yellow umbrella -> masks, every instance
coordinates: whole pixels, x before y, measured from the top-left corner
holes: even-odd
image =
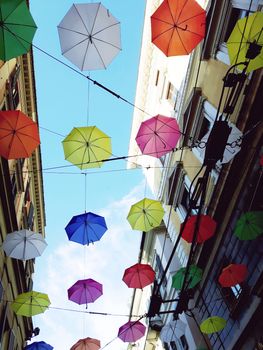
[[[45,311],[48,307],[50,305],[50,301],[47,294],[46,294],[33,291],[24,293],[18,295],[16,299],[12,302],[11,307],[14,312],[18,315],[30,317],[45,312]]]
[[[138,230],[147,232],[154,228],[159,226],[161,222],[164,215],[164,210],[160,201],[153,200],[145,198],[131,206],[129,213],[127,218],[131,226],[134,230]]]
[[[88,127],[74,127],[67,137],[62,141],[64,150],[65,159],[67,160],[81,169],[99,167],[103,164],[103,160],[108,159],[112,155],[111,146],[111,138],[95,126]]]
[[[224,318],[216,316],[212,316],[203,321],[200,326],[200,329],[202,333],[209,334],[213,333],[218,332],[225,328],[226,324],[226,320]]]
[[[263,67],[263,52],[262,48],[263,44],[263,12],[256,12],[251,15],[238,20],[227,42],[227,47],[231,65],[238,63],[244,62],[250,60],[247,68],[247,72],[250,72],[259,68]]]

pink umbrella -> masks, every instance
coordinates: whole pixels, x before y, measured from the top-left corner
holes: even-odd
[[[129,288],[141,288],[141,289],[150,284],[154,281],[155,276],[155,272],[150,265],[146,264],[140,264],[138,263],[126,269],[122,278]]]
[[[167,117],[161,115],[157,115],[141,123],[141,125],[139,129],[136,137],[136,141],[140,149],[143,154],[148,155],[159,158],[171,151],[175,148],[179,139],[181,134],[179,126],[175,118]]]
[[[146,328],[143,324],[138,321],[129,321],[123,325],[119,328],[118,337],[124,342],[134,342],[144,336],[146,329]]]
[[[99,340],[93,338],[87,337],[88,338],[81,339],[70,348],[70,350],[96,350],[100,349],[101,345]]]
[[[102,284],[99,283],[92,279],[86,279],[84,280],[79,280],[73,285],[68,289],[68,299],[78,304],[85,304],[92,303],[97,299],[103,294]]]

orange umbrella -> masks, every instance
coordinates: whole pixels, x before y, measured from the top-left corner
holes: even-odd
[[[18,110],[10,111],[0,111],[0,156],[1,156],[7,159],[14,159],[25,158],[29,157],[36,148],[40,143],[38,128],[38,125],[30,118]]]
[[[187,55],[192,51],[205,36],[205,25],[206,11],[194,0],[164,0],[151,17],[151,21],[152,41],[159,49],[163,51],[166,56]]]
[[[101,345],[99,340],[93,338],[87,337],[88,338],[81,339],[70,348],[70,350],[96,350],[100,349]]]

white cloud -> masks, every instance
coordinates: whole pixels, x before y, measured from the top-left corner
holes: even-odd
[[[67,242],[55,247],[49,247],[49,253],[40,258],[39,273],[36,271],[34,283],[34,289],[48,294],[51,301],[51,308],[44,313],[34,318],[34,326],[40,327],[40,335],[33,340],[38,341],[42,340],[52,345],[55,350],[69,349],[79,338],[92,337],[101,340],[102,347],[116,337],[120,326],[128,321],[128,317],[106,316],[85,314],[76,312],[53,309],[53,307],[85,311],[85,305],[80,306],[67,300],[67,289],[79,279],[92,278],[103,284],[103,295],[93,304],[89,304],[87,311],[94,311],[128,315],[132,292],[122,281],[124,270],[137,262],[141,235],[139,231],[132,231],[126,219],[130,206],[142,198],[143,186],[139,185],[126,196],[102,209],[97,214],[105,216],[108,230],[99,242],[86,247],[73,242]],[[127,344],[123,343],[119,338],[106,347],[107,350],[120,350],[127,349]]]

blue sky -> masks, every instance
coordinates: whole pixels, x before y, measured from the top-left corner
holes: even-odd
[[[85,177],[78,168],[72,167],[53,170],[48,173],[45,169],[69,164],[64,158],[61,142],[64,138],[54,133],[66,136],[74,126],[85,126],[89,109],[89,125],[95,125],[112,138],[113,154],[119,156],[127,155],[133,110],[131,106],[115,98],[44,54],[35,49],[34,59],[35,63],[39,124],[41,128],[41,146],[44,175],[44,186],[47,224],[46,229],[46,236],[48,247],[42,256],[37,259],[34,280],[34,290],[50,294],[51,307],[66,308],[85,311],[85,307],[67,301],[67,290],[77,279],[92,278],[104,285],[104,295],[93,304],[87,310],[114,313],[128,314],[132,292],[121,280],[124,269],[137,262],[139,250],[140,232],[131,230],[126,219],[130,205],[143,198],[145,194],[145,183],[140,170],[126,170],[126,161],[109,162],[101,168],[87,171],[86,209],[105,217],[109,229],[100,241],[93,245],[86,247],[68,241],[64,228],[72,217],[85,211]],[[134,101],[145,2],[141,0],[106,0],[102,3],[121,23],[122,50],[112,63],[106,70],[90,72],[91,78],[113,90],[129,101]],[[33,340],[49,342],[57,350],[69,348],[80,338],[91,337],[100,339],[103,346],[115,338],[119,327],[128,320],[127,317],[99,316],[85,315],[81,313],[51,309],[34,318],[34,326],[41,327],[40,335]],[[70,0],[46,1],[30,0],[31,11],[38,27],[33,43],[37,46],[65,62],[69,63],[61,54],[57,30],[57,26],[72,4]],[[118,350],[126,349],[127,345],[118,339],[105,348]],[[44,128],[51,130],[56,133],[47,132]]]

